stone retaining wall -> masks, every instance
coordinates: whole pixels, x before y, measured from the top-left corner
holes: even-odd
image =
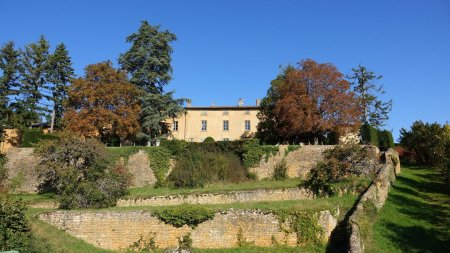
[[[384,153],[386,164],[379,172],[376,178],[359,200],[354,211],[349,218],[348,227],[350,233],[349,244],[349,253],[364,253],[365,235],[361,231],[368,230],[367,226],[371,227],[375,219],[372,214],[378,212],[382,207],[387,199],[389,190],[392,183],[396,179],[396,174],[400,173],[400,162],[398,153],[394,149],[390,149]]]
[[[258,179],[272,178],[274,173],[275,167],[283,160],[285,160],[287,168],[287,176],[290,178],[304,178],[317,163],[318,162],[323,159],[323,153],[325,150],[332,149],[335,145],[308,145],[302,146],[298,149],[290,152],[286,155],[287,147],[282,145],[276,155],[270,155],[266,160],[266,156],[262,158],[259,165],[253,168],[250,168],[250,172],[254,173]]]
[[[314,196],[312,192],[303,188],[287,188],[285,189],[259,190],[241,191],[237,191],[221,193],[191,194],[181,195],[175,195],[157,196],[145,198],[129,199],[122,199],[118,200],[117,205],[118,207],[137,206],[166,206],[186,204],[225,204],[247,202],[274,201],[293,200],[308,199],[312,199]]]
[[[125,249],[141,238],[147,242],[152,238],[158,248],[170,248],[177,247],[181,237],[190,233],[193,248],[221,248],[238,247],[239,240],[258,246],[273,246],[273,240],[283,245],[293,246],[297,245],[297,234],[285,232],[280,228],[290,224],[281,224],[276,215],[255,210],[231,210],[216,213],[213,219],[203,222],[195,228],[185,226],[178,228],[164,223],[155,217],[150,212],[144,211],[56,211],[40,214],[40,219],[72,235],[96,246],[102,248],[116,250]],[[325,236],[321,239],[326,242],[332,230],[336,225],[336,220],[328,210],[317,212],[318,218],[318,224],[325,230]]]

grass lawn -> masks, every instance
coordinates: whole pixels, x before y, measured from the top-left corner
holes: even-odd
[[[186,194],[199,193],[197,194],[206,193],[216,193],[220,192],[241,191],[245,190],[268,189],[276,189],[298,187],[301,181],[297,178],[293,178],[280,181],[272,180],[253,180],[244,182],[236,183],[224,183],[218,182],[206,185],[202,188],[183,188],[179,189],[166,187],[154,188],[151,186],[147,186],[136,188],[131,188],[129,191],[129,195],[125,198],[134,198],[156,196],[163,195]]]
[[[450,252],[450,196],[444,192],[444,186],[438,173],[436,168],[416,167],[403,167],[401,173],[392,187],[385,205],[380,211],[376,222],[374,226],[372,241],[368,243],[366,252]]]

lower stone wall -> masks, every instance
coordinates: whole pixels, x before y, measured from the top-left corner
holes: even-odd
[[[383,206],[388,196],[388,193],[392,183],[395,182],[396,174],[400,173],[400,162],[398,153],[394,149],[390,149],[384,153],[386,164],[379,172],[375,179],[366,191],[361,197],[354,211],[350,216],[348,222],[348,226],[350,234],[349,243],[349,253],[363,253],[366,238],[362,231],[364,231],[371,227],[374,220],[373,214],[379,211]]]
[[[279,244],[291,246],[297,245],[297,234],[285,232],[281,226],[291,226],[287,224],[281,224],[276,215],[255,210],[231,210],[216,213],[213,219],[204,222],[193,228],[186,226],[179,228],[163,223],[149,212],[145,211],[83,211],[56,211],[40,214],[40,219],[72,235],[96,246],[102,248],[116,250],[126,249],[141,238],[147,242],[152,238],[158,248],[170,248],[177,247],[181,237],[190,234],[192,241],[192,246],[196,248],[224,248],[237,247],[241,243],[246,242],[258,246],[273,246],[274,240]],[[325,230],[325,236],[321,239],[326,242],[332,230],[336,225],[336,220],[328,210],[317,212],[318,218],[318,224]]]
[[[220,193],[196,194],[176,195],[157,196],[145,198],[129,199],[122,199],[118,200],[117,205],[118,207],[141,206],[166,206],[186,204],[226,204],[246,202],[277,201],[289,200],[312,199],[315,195],[310,191],[303,188],[288,188],[284,189],[264,190],[238,191]]]

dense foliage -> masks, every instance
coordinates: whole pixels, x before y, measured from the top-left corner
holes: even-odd
[[[361,126],[360,131],[362,142],[364,144],[369,144],[374,146],[378,146],[379,144],[378,135],[378,131],[371,125],[366,123]]]
[[[208,152],[203,152],[193,149],[195,150],[188,150],[178,157],[176,164],[168,179],[177,188],[185,188],[203,187],[205,184],[217,181],[228,182],[239,182],[247,179],[246,174],[246,170],[242,167],[241,162],[238,156],[232,153]]]
[[[276,180],[283,180],[288,178],[287,171],[287,167],[286,162],[283,158],[283,160],[275,166],[273,177]]]
[[[0,196],[0,251],[4,251],[15,250],[21,252],[27,252],[31,253],[35,252],[34,242],[32,236],[29,225],[25,216],[26,207],[25,203],[21,200],[12,200],[11,198],[1,195]]]
[[[118,198],[124,196],[130,180],[130,176],[126,171],[124,167],[118,166],[111,166],[104,145],[98,141],[93,139],[82,140],[75,137],[66,136],[57,140],[42,142],[38,145],[35,151],[43,158],[38,167],[39,176],[43,181],[39,188],[43,192],[54,192],[60,201],[61,207],[66,209],[77,208],[93,208],[114,206]]]
[[[377,97],[377,93],[384,94],[383,86],[375,84],[374,81],[379,80],[383,77],[382,76],[378,76],[373,72],[368,70],[363,66],[359,65],[358,67],[352,69],[353,73],[352,75],[347,77],[352,81],[354,91],[358,98],[358,102],[363,112],[361,116],[361,121],[364,123],[370,124],[378,128],[384,125],[385,121],[389,119],[389,113],[392,108],[392,100],[386,101],[385,102],[381,100]]]
[[[421,121],[417,121],[412,124],[410,131],[403,128],[400,131],[400,145],[404,148],[403,152],[400,151],[401,159],[407,159],[407,162],[425,165],[432,165],[439,168],[443,177],[447,184],[447,186],[450,190],[450,125],[447,123],[443,125],[436,123],[425,123]]]
[[[67,111],[64,116],[68,129],[80,135],[87,137],[100,137],[103,141],[113,136],[117,136],[123,140],[133,139],[140,129],[138,118],[141,110],[136,97],[142,92],[128,81],[125,72],[114,69],[111,62],[104,62],[102,63],[88,65],[85,70],[86,74],[84,78],[79,78],[74,81],[70,87],[68,95]]]
[[[345,131],[358,129],[360,122],[360,112],[356,96],[350,89],[350,83],[345,80],[343,74],[339,72],[333,64],[319,64],[309,59],[300,62],[297,69],[289,65],[272,83],[267,93],[267,97],[263,99],[259,116],[260,122],[258,128],[258,137],[269,143],[282,141],[297,142],[301,141],[305,142],[323,140],[327,133],[335,132],[342,135]]]
[[[42,130],[43,129],[36,128],[38,129],[29,129],[25,128],[20,130],[21,141],[20,146],[23,147],[32,147],[41,141],[46,140],[53,140],[58,138],[58,136],[54,134],[44,134]]]
[[[283,209],[275,211],[281,223],[285,222],[289,222],[292,231],[285,231],[288,232],[294,232],[297,236],[297,242],[300,246],[306,243],[311,243],[316,244],[321,242],[324,232],[322,227],[318,223],[318,218],[316,213],[312,212],[307,212],[295,209]]]
[[[374,177],[375,173],[379,170],[380,166],[372,148],[370,146],[364,147],[357,145],[341,145],[324,152],[324,160],[318,163],[311,171],[308,179],[305,185],[317,193],[328,194],[336,194],[335,190],[332,185],[335,183],[339,182],[352,176],[356,176],[363,175],[370,178]]]
[[[165,223],[170,224],[176,227],[181,227],[187,225],[191,227],[195,227],[199,224],[214,217],[214,212],[203,207],[199,205],[180,205],[173,207],[165,208],[158,210],[154,211],[153,214]]]

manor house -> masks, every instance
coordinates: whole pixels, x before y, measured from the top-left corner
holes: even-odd
[[[210,137],[217,141],[229,141],[253,137],[257,130],[258,120],[257,116],[260,100],[257,100],[255,106],[244,106],[243,100],[240,98],[237,106],[191,106],[189,102],[185,108],[185,112],[175,118],[165,121],[170,124],[171,132],[171,138],[193,142],[202,142],[205,138]]]

